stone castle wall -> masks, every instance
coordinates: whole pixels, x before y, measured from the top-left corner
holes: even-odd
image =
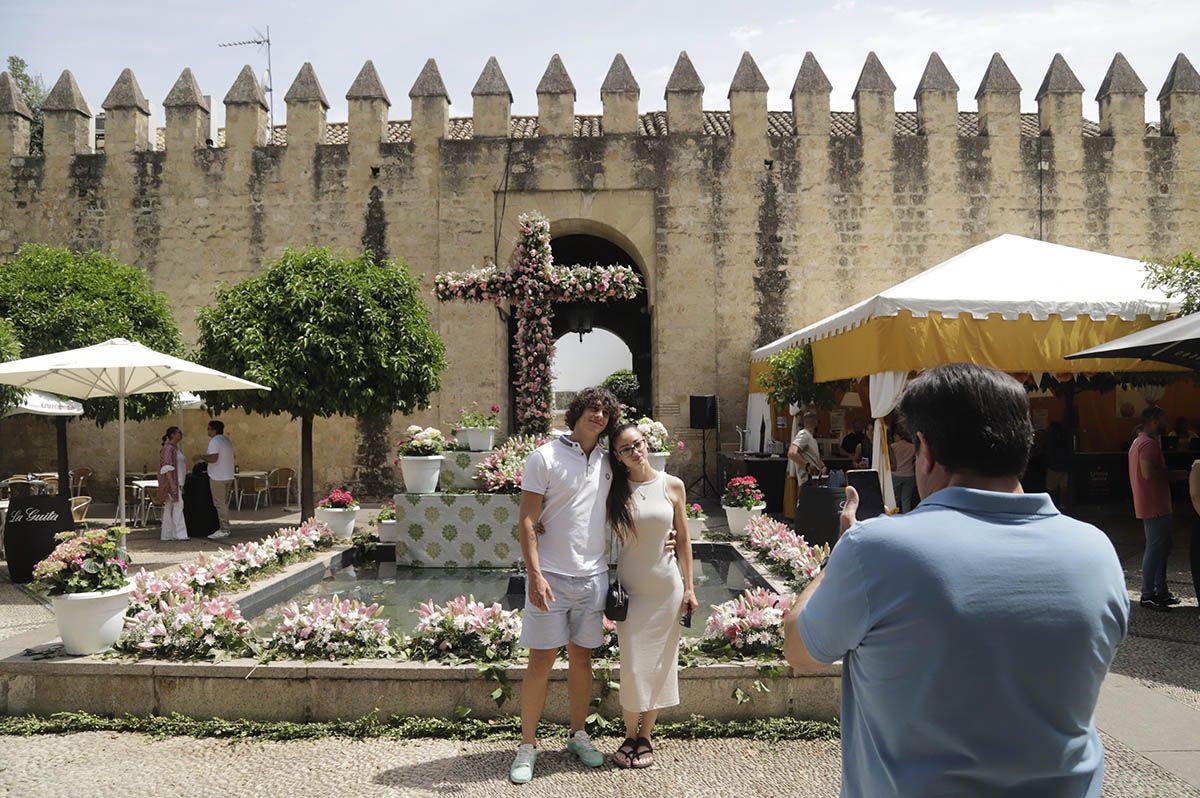
[[[639,112],[639,88],[619,55],[602,88],[603,116],[576,117],[574,88],[556,56],[538,88],[539,117],[511,117],[511,92],[493,60],[475,86],[473,118],[449,119],[449,96],[431,59],[411,90],[411,120],[388,121],[390,100],[369,61],[348,93],[349,123],[326,124],[326,97],[308,64],[287,94],[287,123],[268,145],[267,110],[252,71],[244,71],[225,99],[228,125],[213,146],[206,145],[209,112],[188,69],[165,102],[167,125],[155,135],[133,73],[125,72],[104,103],[107,135],[99,152],[87,135],[88,110],[67,72],[47,100],[44,156],[28,155],[28,123],[17,104],[0,96],[0,256],[28,241],[106,250],[149,271],[157,288],[167,293],[187,341],[194,341],[196,309],[212,301],[214,287],[253,275],[285,248],[316,244],[339,250],[371,249],[405,259],[431,288],[433,273],[482,263],[501,227],[500,263],[510,255],[519,214],[537,209],[549,217],[554,235],[589,233],[617,243],[633,256],[646,279],[653,317],[654,415],[678,432],[686,428],[688,395],[716,393],[721,399],[722,441],[735,441],[734,425],[744,422],[750,349],[849,305],[997,234],[1012,233],[1133,257],[1168,256],[1195,245],[1200,223],[1200,78],[1181,54],[1162,89],[1160,122],[1146,125],[1143,84],[1119,54],[1099,91],[1099,124],[1083,119],[1083,87],[1057,55],[1037,96],[1038,114],[1020,114],[1020,87],[996,55],[977,93],[978,112],[959,112],[956,82],[934,54],[920,82],[916,113],[896,113],[892,80],[872,53],[854,92],[854,113],[830,113],[831,86],[810,53],[796,80],[790,112],[767,111],[767,84],[747,53],[731,85],[729,112],[702,111],[702,84],[684,53],[666,89],[666,111]],[[508,401],[507,327],[488,306],[435,303],[432,320],[446,340],[449,368],[434,407],[415,420],[447,427],[465,403]],[[296,425],[233,413],[226,418],[245,467],[293,465]],[[349,419],[317,420],[317,488],[352,477],[356,426]],[[36,421],[0,421],[0,472],[53,462],[53,438],[35,444]],[[93,466],[108,483],[115,472],[115,431],[72,423],[73,464]],[[166,419],[135,433],[129,465],[151,459]],[[185,412],[190,453],[203,445],[203,413]],[[696,469],[695,446],[672,469]]]

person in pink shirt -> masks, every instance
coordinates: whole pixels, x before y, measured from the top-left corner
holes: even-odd
[[[914,509],[918,502],[915,472],[915,446],[910,440],[902,425],[896,425],[895,430],[895,438],[888,448],[891,459],[893,487],[899,512],[906,513]]]
[[[1160,407],[1151,406],[1142,412],[1142,429],[1131,445],[1128,456],[1128,467],[1136,517],[1142,521],[1146,538],[1146,546],[1143,561],[1140,605],[1158,611],[1167,611],[1180,600],[1169,593],[1166,580],[1167,563],[1172,541],[1172,508],[1169,481],[1169,473],[1159,439],[1166,423],[1166,414]]]

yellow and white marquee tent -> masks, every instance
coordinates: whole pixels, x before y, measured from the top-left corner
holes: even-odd
[[[1016,373],[1072,373],[1106,371],[1163,371],[1172,367],[1137,359],[1065,360],[1069,355],[1154,325],[1180,312],[1180,302],[1144,285],[1147,274],[1144,264],[1137,260],[1006,234],[976,246],[882,292],[751,352],[751,412],[760,414],[767,404],[757,380],[770,356],[789,347],[811,344],[817,382],[870,377],[871,414],[879,420],[894,409],[909,373],[953,362],[973,362]],[[881,422],[877,421],[872,462],[881,465],[881,479],[887,468]],[[884,479],[884,493],[890,493],[890,479]],[[758,429],[756,417],[749,428]]]

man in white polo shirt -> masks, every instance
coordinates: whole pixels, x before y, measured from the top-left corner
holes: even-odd
[[[600,438],[609,433],[619,414],[619,402],[604,388],[587,388],[577,394],[565,414],[571,433],[546,443],[531,454],[523,471],[519,527],[519,534],[527,575],[527,597],[521,643],[529,649],[529,662],[521,688],[522,742],[510,769],[510,779],[516,784],[530,781],[537,756],[536,731],[544,708],[550,673],[559,649],[565,645],[568,651],[568,692],[571,721],[566,750],[592,768],[605,761],[584,730],[592,688],[591,651],[603,641],[602,618],[608,584],[606,544],[605,504],[612,478],[607,452],[598,445]]]
[[[213,502],[218,515],[219,529],[207,537],[214,539],[230,537],[230,527],[228,505],[229,492],[234,484],[235,472],[234,448],[231,440],[224,435],[224,423],[215,419],[208,422],[207,431],[210,439],[206,454],[197,456],[197,460],[202,460],[208,463],[208,474]]]

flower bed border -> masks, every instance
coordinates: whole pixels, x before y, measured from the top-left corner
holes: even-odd
[[[403,716],[450,717],[465,707],[473,718],[503,718],[514,710],[509,704],[499,708],[491,696],[496,682],[482,678],[474,664],[455,665],[389,660],[361,660],[351,664],[289,660],[264,664],[252,659],[182,662],[46,655],[58,633],[52,623],[0,642],[0,715],[21,715],[81,711],[111,716],[152,716],[176,713],[198,718],[231,717],[268,721],[326,721],[365,717],[374,712],[383,720]],[[769,717],[788,717],[829,721],[840,714],[840,668],[837,664],[809,674],[795,674],[786,668],[780,676],[761,673],[757,661],[698,665],[680,670],[682,704],[661,713],[663,721],[684,720],[694,714],[721,721]],[[291,564],[280,572],[231,595],[248,618],[281,601],[298,586],[310,583],[353,560],[353,547],[343,546],[319,553],[315,559]],[[566,664],[558,663],[550,679],[562,683],[551,689],[545,717],[554,723],[567,721]],[[734,543],[734,548],[768,584],[782,590],[779,580],[760,567],[746,548]],[[618,693],[604,698],[599,711],[605,717],[620,717]],[[514,685],[524,677],[524,665],[507,666],[505,675]],[[757,680],[766,690],[748,689]]]

